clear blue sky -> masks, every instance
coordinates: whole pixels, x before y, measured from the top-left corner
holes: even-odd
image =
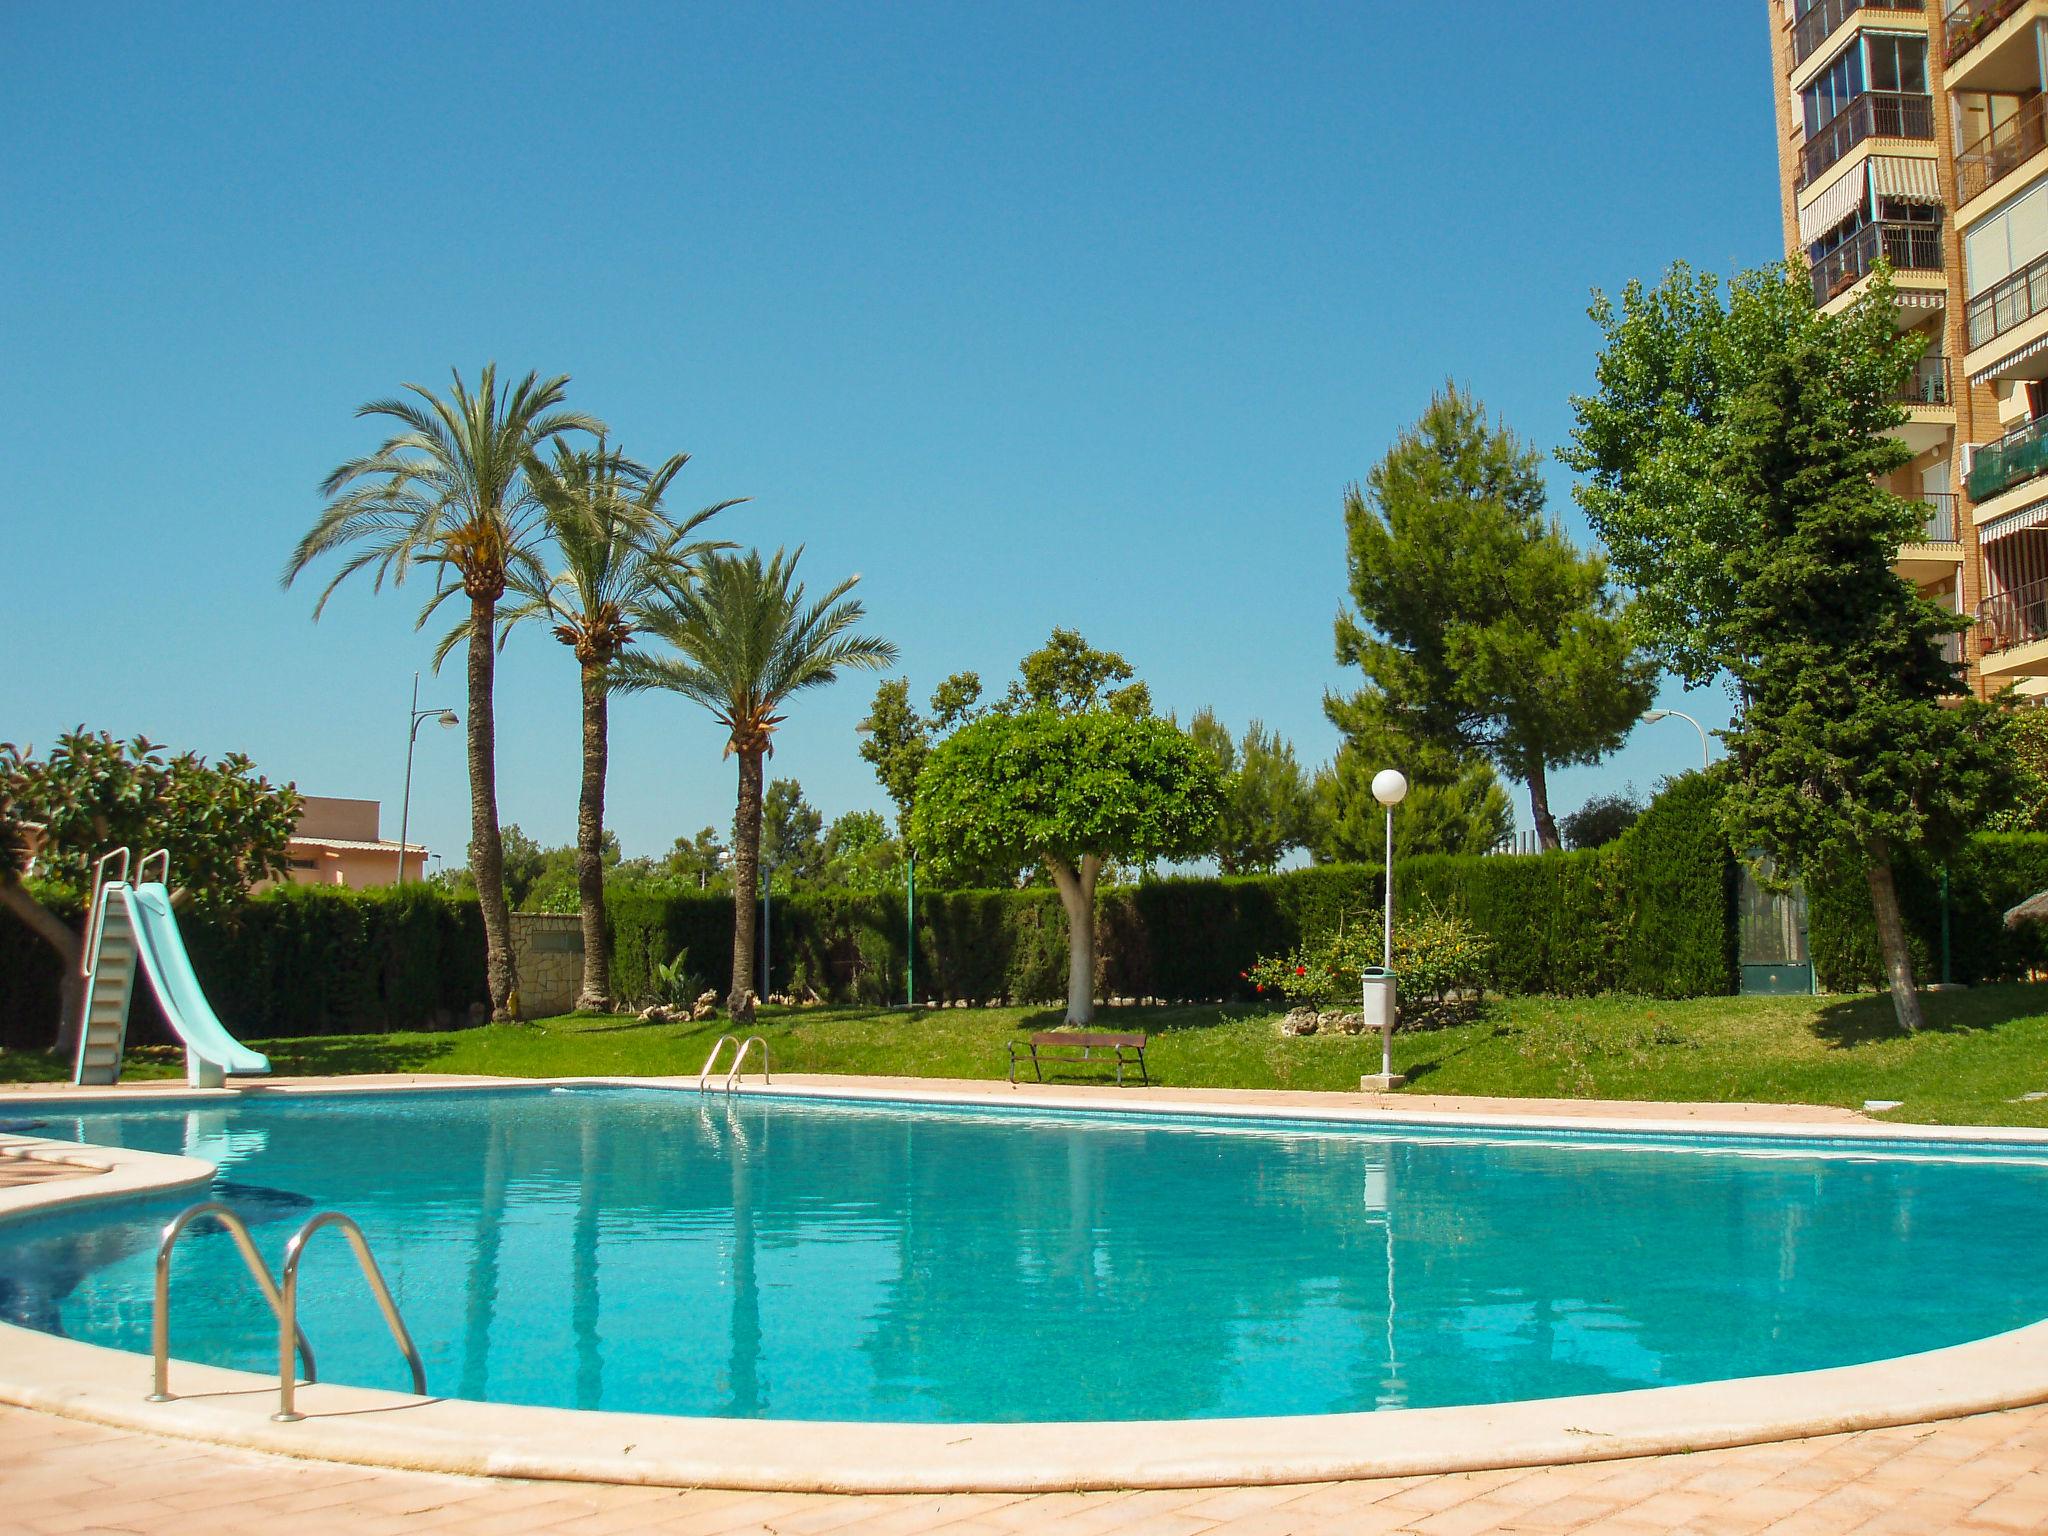
[[[0,3],[0,351],[4,454],[0,737],[39,743],[78,721],[216,754],[238,748],[309,793],[380,798],[396,835],[408,684],[433,643],[410,628],[419,593],[346,592],[313,624],[314,585],[283,593],[276,577],[330,467],[372,443],[357,403],[483,363],[572,374],[572,397],[643,458],[689,451],[680,499],[753,498],[722,521],[729,538],[807,546],[803,569],[819,586],[858,570],[874,628],[897,642],[917,693],[959,667],[998,683],[1057,624],[1130,656],[1164,708],[1276,726],[1312,766],[1335,749],[1321,694],[1357,683],[1332,661],[1331,619],[1346,596],[1340,500],[1447,376],[1471,387],[1537,446],[1562,444],[1595,353],[1586,295],[1684,259],[1723,270],[1773,259],[1778,238],[1764,5],[1103,5],[94,6]],[[633,698],[616,705],[610,819],[632,853],[731,818],[732,771],[709,719],[677,699]],[[550,844],[571,837],[579,747],[573,663],[540,631],[514,638],[500,674],[501,812]],[[854,749],[871,677],[798,701],[772,764],[830,814],[887,803]],[[459,736],[428,729],[416,765],[413,828],[454,864],[464,859],[466,798]],[[1695,763],[1698,738],[1676,721],[1642,728],[1615,758],[1556,778],[1555,806]],[[1553,506],[1583,535],[1564,473],[1553,465]],[[455,669],[422,696],[461,704]]]

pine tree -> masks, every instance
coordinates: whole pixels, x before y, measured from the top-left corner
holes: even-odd
[[[1548,801],[1547,771],[1556,766],[1594,761],[1618,745],[1652,698],[1656,666],[1638,648],[1628,614],[1609,594],[1604,559],[1577,551],[1546,512],[1539,456],[1489,421],[1483,406],[1448,386],[1346,500],[1351,592],[1357,611],[1337,620],[1337,659],[1360,666],[1373,686],[1356,700],[1332,702],[1332,715],[1368,699],[1402,735],[1456,758],[1479,754],[1528,788],[1533,822],[1545,850],[1561,846]]]
[[[1977,807],[2004,793],[2009,761],[1996,709],[1977,701],[1943,703],[1966,691],[1957,667],[1941,655],[1941,640],[1964,626],[1957,617],[1921,596],[1891,569],[1898,547],[1917,530],[1920,513],[1876,482],[1910,457],[1902,442],[1870,426],[1869,401],[1845,386],[1828,339],[1802,333],[1766,361],[1732,404],[1719,482],[1760,536],[1731,551],[1727,635],[1742,708],[1728,739],[1733,778],[1728,811],[1736,836],[1804,874],[1859,870],[1869,886],[1887,976],[1900,1024],[1910,1032],[1922,1023],[1893,875],[1895,860],[1908,847],[1940,858],[1968,833]]]

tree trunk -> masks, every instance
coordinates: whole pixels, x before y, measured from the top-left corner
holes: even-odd
[[[467,662],[468,708],[467,746],[472,805],[471,873],[477,887],[486,940],[487,984],[493,1021],[512,1020],[519,1016],[516,965],[512,951],[509,914],[504,888],[502,847],[495,786],[494,668],[495,652],[495,598],[472,597]]]
[[[610,1007],[610,958],[605,906],[602,837],[608,753],[608,693],[605,667],[601,664],[582,667],[583,729],[583,765],[578,814],[577,875],[584,955],[583,976],[577,1008],[602,1012]]]
[[[1545,766],[1540,760],[1529,767],[1527,783],[1530,795],[1532,818],[1540,849],[1545,852],[1558,850],[1561,846],[1560,837],[1549,807]]]
[[[755,965],[759,858],[763,804],[762,791],[763,766],[760,748],[750,747],[739,750],[739,785],[734,831],[734,925],[732,979],[727,1008],[734,1023],[750,1023],[755,1015],[755,995],[752,984]]]
[[[1067,1024],[1086,1025],[1093,1022],[1096,948],[1093,921],[1093,898],[1101,861],[1097,855],[1084,855],[1078,869],[1061,858],[1047,857],[1045,861],[1063,905],[1069,926],[1069,966]]]
[[[75,1054],[82,1022],[83,989],[81,975],[83,937],[56,914],[41,904],[17,879],[0,878],[0,907],[10,911],[55,950],[62,962],[63,978],[60,984],[60,1013],[54,1048],[61,1057]]]
[[[1914,984],[1911,958],[1900,912],[1888,842],[1878,838],[1870,848],[1866,876],[1871,895],[1880,949],[1898,1021],[1908,1033],[1916,1033],[1924,1022],[1919,996]]]

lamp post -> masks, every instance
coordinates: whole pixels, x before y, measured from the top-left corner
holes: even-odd
[[[397,867],[397,882],[403,884],[405,871],[406,845],[409,822],[409,801],[413,754],[420,725],[429,718],[435,718],[445,729],[460,724],[459,718],[451,709],[421,709],[417,704],[419,674],[416,670],[412,684],[411,707]]]
[[[1699,734],[1702,751],[1703,769],[1710,767],[1708,736],[1703,727],[1694,717],[1680,711],[1663,709],[1650,709],[1641,718],[1644,723],[1656,723],[1669,718],[1681,719],[1692,725]]]
[[[760,1002],[765,1006],[770,992],[772,901],[772,888],[773,864],[764,857],[762,861],[762,926]]]
[[[1382,1073],[1362,1077],[1361,1088],[1382,1092],[1404,1084],[1405,1077],[1393,1071],[1391,1060],[1391,1039],[1396,1017],[1396,984],[1392,963],[1392,931],[1394,916],[1394,868],[1393,809],[1406,795],[1409,783],[1398,769],[1388,768],[1376,773],[1371,786],[1374,798],[1386,808],[1385,860],[1383,867],[1384,908],[1383,921],[1383,963],[1379,977],[1367,976],[1362,981],[1362,1013],[1369,1024],[1373,1010],[1370,1000],[1376,987],[1380,995],[1378,1012],[1382,1039]]]
[[[915,964],[915,852],[906,845],[907,939],[906,964],[906,1007],[915,1008],[914,968]]]

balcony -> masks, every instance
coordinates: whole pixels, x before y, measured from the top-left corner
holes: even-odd
[[[1916,545],[1958,544],[1956,496],[1953,492],[1922,493],[1916,500],[1928,505],[1928,509],[1921,536],[1912,542]]]
[[[2015,115],[1958,153],[1956,163],[1958,205],[1976,197],[2048,146],[2048,94],[2035,94],[2023,103]]]
[[[2048,639],[2048,579],[2039,579],[1990,597],[1978,605],[1977,618],[1981,652],[1987,657]]]
[[[1951,66],[2019,7],[2021,0],[1949,0],[1944,15],[1945,64]]]
[[[2040,314],[2048,313],[2048,253],[2044,253],[1988,290],[1970,299],[1967,308],[1968,345],[1974,350]]]
[[[1945,355],[1935,353],[1922,356],[1916,363],[1913,372],[1901,386],[1895,398],[1907,406],[1943,407],[1951,404],[1949,362]]]
[[[1801,151],[1801,189],[1811,184],[1858,145],[1871,138],[1931,141],[1934,137],[1932,99],[1926,94],[1870,91],[1858,96],[1811,137]]]
[[[1792,39],[1795,65],[1803,62],[1852,15],[1866,6],[1891,11],[1925,11],[1925,0],[1819,0],[1802,9],[1794,24]]]
[[[1936,271],[1943,270],[1942,227],[1937,223],[1882,222],[1865,226],[1812,267],[1815,304],[1822,305],[1849,289],[1883,260],[1895,270]],[[2048,279],[2044,279],[2044,299],[2048,299]]]
[[[1977,448],[1967,483],[1967,490],[1972,502],[1981,504],[2019,484],[2048,472],[2048,416],[2028,422],[1995,441]]]

